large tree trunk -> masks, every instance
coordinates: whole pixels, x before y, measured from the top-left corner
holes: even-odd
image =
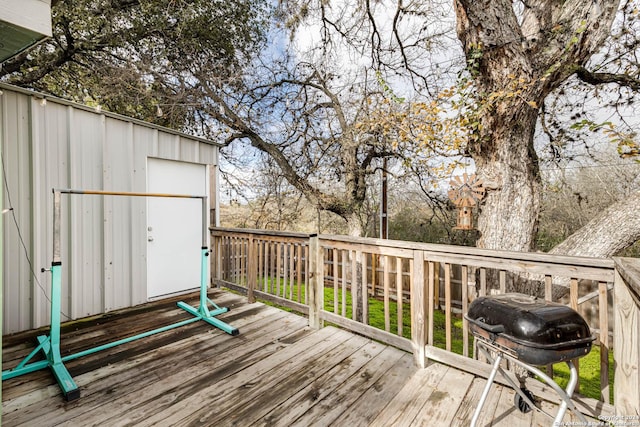
[[[363,237],[363,231],[362,222],[360,216],[357,212],[351,212],[346,218],[347,225],[348,235],[354,237]]]
[[[486,199],[482,202],[478,225],[481,235],[477,246],[494,249],[528,251],[533,248],[540,208],[540,188],[539,167],[533,144],[537,113],[546,96],[568,78],[594,54],[608,36],[619,1],[597,0],[587,2],[580,0],[534,0],[522,2],[523,10],[515,12],[516,2],[509,0],[455,0],[458,36],[463,45],[477,94],[476,116],[470,122],[477,123],[469,150],[475,162],[479,176],[483,179],[487,188]]]
[[[493,132],[489,150],[485,147],[472,153],[477,167],[477,173],[483,180],[487,188],[486,197],[481,205],[478,226],[480,237],[477,243],[478,247],[519,251],[529,251],[533,245],[539,212],[541,184],[534,150],[532,146],[537,112],[526,104],[522,106],[515,105],[503,114],[496,114],[488,118]]]
[[[603,211],[560,244],[553,248],[550,253],[554,254],[593,257],[609,257],[640,240],[640,189],[630,196],[619,201]]]

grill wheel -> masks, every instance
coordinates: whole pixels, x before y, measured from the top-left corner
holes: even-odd
[[[514,398],[514,403],[515,407],[523,413],[528,413],[533,409],[529,405],[517,392]],[[533,402],[535,402],[533,394],[529,390],[525,388],[521,388],[521,391]]]

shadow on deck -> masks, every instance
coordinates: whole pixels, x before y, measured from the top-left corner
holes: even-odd
[[[214,289],[209,296],[217,303],[232,310],[219,317],[240,329],[240,335],[233,337],[203,322],[195,323],[68,362],[67,367],[81,389],[79,400],[65,402],[51,372],[44,370],[4,381],[2,393],[2,424],[6,426],[28,425],[41,426],[66,425],[183,425],[356,426],[468,426],[486,380],[441,364],[433,363],[421,371],[413,366],[411,354],[333,327],[315,331],[307,327],[307,319],[260,303],[248,304],[246,298]],[[177,308],[173,299],[154,303],[101,317],[65,325],[62,337],[62,353],[69,354],[184,319],[191,316]],[[485,406],[479,425],[548,426],[552,421],[536,412],[524,414],[513,407],[514,391],[494,385]],[[35,347],[35,331],[6,337],[3,346],[3,370],[14,366]],[[179,298],[197,304],[197,295]],[[544,408],[555,414],[556,408],[544,401]],[[565,421],[577,421],[568,413]]]

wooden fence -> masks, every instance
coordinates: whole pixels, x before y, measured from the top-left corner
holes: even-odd
[[[309,316],[311,327],[320,327],[326,321],[413,353],[417,366],[425,366],[428,359],[463,367],[469,365],[474,356],[467,325],[463,317],[470,301],[477,296],[508,292],[523,281],[539,285],[539,291],[546,299],[561,301],[578,310],[582,302],[597,301],[590,324],[600,351],[600,402],[610,403],[609,353],[613,347],[608,331],[625,330],[639,318],[623,318],[610,312],[614,282],[619,288],[614,260],[556,256],[545,254],[484,250],[475,248],[340,236],[300,234],[254,230],[214,228],[212,232],[214,255],[212,262],[214,283],[247,293],[249,299],[262,298],[296,310]],[[635,366],[636,382],[624,389],[635,388],[631,399],[640,396],[637,386],[638,355],[636,351],[629,366]],[[566,295],[558,299],[557,286],[566,287]]]

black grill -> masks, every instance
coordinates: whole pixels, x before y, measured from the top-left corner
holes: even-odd
[[[494,365],[472,419],[471,427],[475,427],[480,413],[497,372],[510,384],[516,393],[514,405],[523,412],[535,409],[554,419],[554,425],[560,424],[568,408],[586,425],[586,419],[576,408],[571,399],[578,379],[577,370],[572,360],[585,356],[590,352],[594,339],[587,324],[579,314],[569,307],[522,294],[512,293],[501,295],[481,297],[472,302],[465,317],[472,333],[477,340],[477,348]],[[523,368],[544,381],[561,397],[562,403],[555,417],[543,411],[536,403],[533,394],[525,388],[525,379],[518,375],[519,387],[501,367],[503,359]],[[536,366],[558,363],[566,362],[570,369],[570,377],[566,390],[561,389],[553,380]]]
[[[589,327],[581,316],[571,308],[523,294],[512,293],[487,297],[480,297],[471,303],[466,317],[473,335],[480,339],[490,342],[525,363],[533,365],[543,365],[561,362],[582,357],[589,353],[594,339],[591,335]]]

